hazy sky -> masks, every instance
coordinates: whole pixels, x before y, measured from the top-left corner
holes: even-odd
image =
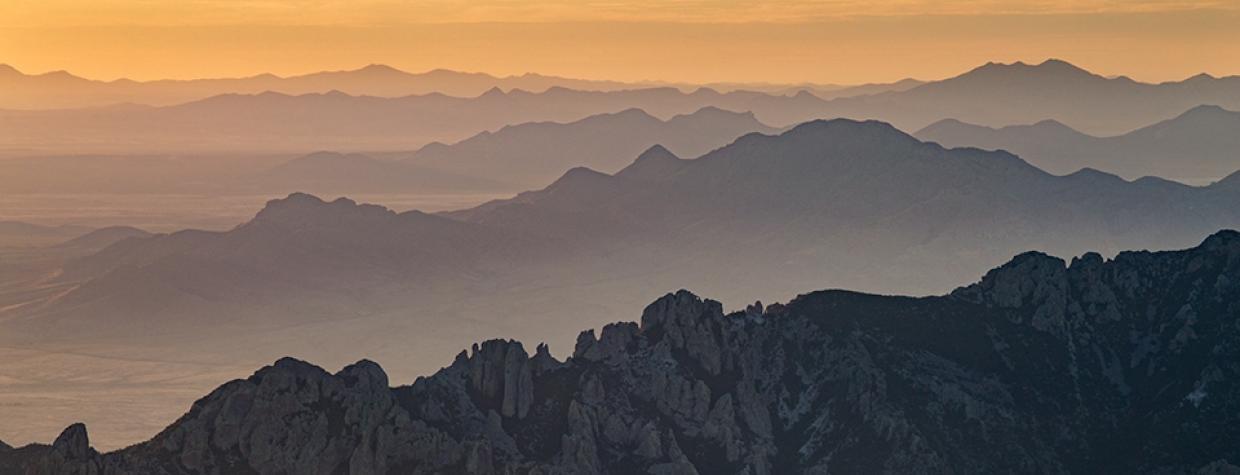
[[[931,79],[949,76],[988,61],[1039,61],[1054,56],[1103,74],[1125,74],[1145,81],[1178,80],[1196,73],[1240,74],[1240,0],[896,0],[892,1],[832,0],[753,1],[701,0],[664,1],[636,0],[429,0],[0,0],[0,61],[31,73],[65,69],[87,77],[152,79],[251,75],[262,72],[293,74],[382,63],[413,71],[441,68],[509,74],[531,71],[577,77],[629,80],[817,82],[852,83],[893,80],[908,76]]]

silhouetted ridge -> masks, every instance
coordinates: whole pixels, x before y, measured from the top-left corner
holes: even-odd
[[[631,164],[618,172],[617,177],[640,180],[651,180],[667,176],[679,170],[686,162],[661,145],[656,144],[645,151]]]
[[[384,207],[370,204],[358,204],[353,200],[343,197],[327,202],[313,195],[297,192],[285,198],[268,201],[266,205],[250,222],[242,226],[250,226],[266,224],[321,224],[335,226],[342,225],[341,220],[385,218],[395,216],[396,213]]]
[[[752,111],[737,112],[714,106],[706,106],[687,114],[679,114],[670,119],[671,121],[682,120],[690,118],[703,119],[715,119],[724,120],[733,119],[739,117],[748,119],[757,122],[757,120]]]
[[[1103,182],[1126,183],[1127,181],[1116,175],[1095,169],[1086,167],[1066,176],[1066,178],[1079,180],[1083,180],[1091,182]]]
[[[1225,189],[1240,191],[1240,170],[1238,170],[1211,185],[1211,187]]]
[[[1225,176],[1237,168],[1237,150],[1240,144],[1240,114],[1214,105],[1197,105],[1170,118],[1117,135],[1107,136],[1088,135],[1056,120],[1048,119],[1029,125],[1014,125],[997,128],[986,127],[946,120],[937,122],[917,132],[916,137],[954,147],[963,146],[1009,150],[1052,173],[1065,174],[1085,166],[1100,169],[1132,179],[1144,176],[1155,176],[1175,180],[1199,183]]]
[[[1203,125],[1208,126],[1217,123],[1217,121],[1235,121],[1240,119],[1240,112],[1231,111],[1216,105],[1198,105],[1186,111],[1170,121],[1184,123],[1189,126],[1196,125]]]
[[[383,74],[400,75],[409,74],[405,72],[388,65],[382,64],[370,64],[357,70],[359,72],[371,74]]]
[[[906,142],[918,142],[915,138],[888,123],[876,120],[862,120],[842,119],[820,119],[807,122],[798,125],[780,135],[784,136],[813,135],[826,139],[838,141],[844,141],[851,138],[859,140],[890,139]]]
[[[546,188],[545,191],[552,192],[567,193],[588,192],[611,182],[613,177],[604,173],[599,172],[586,167],[574,167],[566,172],[558,179]]]
[[[1228,229],[1222,230],[1210,236],[1202,243],[1201,248],[1208,251],[1223,252],[1229,257],[1240,256],[1240,231]]]
[[[149,237],[151,234],[143,230],[129,226],[112,226],[94,230],[90,232],[59,244],[58,247],[65,248],[92,249],[101,249],[111,244],[125,239],[132,238]]]
[[[1057,120],[1051,119],[1046,119],[1032,124],[1031,128],[1047,131],[1066,132],[1075,134],[1079,134],[1079,132]]]
[[[1226,461],[1240,459],[1240,414],[1234,409],[1240,394],[1234,362],[1240,359],[1240,323],[1233,307],[1240,295],[1240,233],[1225,229],[1184,251],[1124,252],[1109,260],[1094,252],[1065,261],[1040,252],[1025,252],[950,295],[915,298],[830,290],[802,294],[786,304],[751,304],[744,311],[725,313],[721,304],[684,290],[662,296],[642,309],[639,322],[614,323],[579,333],[570,358],[556,361],[542,344],[531,357],[519,341],[495,339],[476,344],[435,374],[392,389],[382,367],[365,359],[334,373],[295,358],[283,358],[244,379],[226,383],[196,402],[188,413],[147,442],[101,456],[90,449],[82,425],[68,427],[53,445],[0,451],[0,468],[13,473],[308,473],[326,466],[353,473],[948,473],[966,466],[969,473],[1232,473],[1238,469]]]
[[[502,89],[496,86],[489,89],[479,96],[481,98],[497,98],[506,97],[507,95]]]
[[[969,79],[977,77],[1031,77],[1054,78],[1101,78],[1101,77],[1065,61],[1056,59],[1049,59],[1035,65],[1019,61],[1012,63],[1005,63],[989,62],[964,74],[948,80],[949,81],[962,78]]]

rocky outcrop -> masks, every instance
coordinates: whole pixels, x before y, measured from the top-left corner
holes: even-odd
[[[301,361],[285,359],[217,389],[161,434],[146,443],[101,456],[89,449],[83,426],[72,426],[52,445],[0,451],[3,473],[306,473],[651,474],[916,473],[1235,473],[1240,456],[1240,305],[1240,234],[1227,230],[1186,251],[1122,253],[1110,261],[1091,253],[1068,262],[1041,254],[1027,253],[946,297],[911,298],[828,291],[805,294],[784,305],[754,305],[727,315],[720,304],[682,291],[662,297],[644,309],[640,323],[618,323],[581,333],[571,358],[560,363],[541,344],[531,357],[520,342],[492,340],[461,353],[450,366],[411,385],[392,388],[380,367],[365,360],[333,374]]]
[[[0,473],[30,475],[98,475],[103,473],[100,454],[90,447],[88,435],[85,426],[79,422],[66,428],[50,446],[35,444],[15,449],[0,443]]]

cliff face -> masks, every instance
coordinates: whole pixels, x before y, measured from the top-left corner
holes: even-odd
[[[7,473],[662,473],[1234,473],[1240,454],[1240,256],[1240,233],[1222,232],[1188,251],[1123,253],[1108,262],[1093,253],[1066,262],[1039,253],[1022,254],[974,284],[942,297],[910,298],[827,291],[806,294],[789,303],[724,315],[720,304],[680,290],[647,306],[639,323],[619,323],[582,333],[571,358],[559,363],[540,345],[531,356],[519,342],[495,340],[478,345],[435,375],[392,389],[380,367],[365,360],[335,373],[285,358],[245,379],[227,383],[193,405],[189,413],[147,443],[102,456],[89,449],[83,427],[72,427],[53,445],[0,450],[0,466]]]

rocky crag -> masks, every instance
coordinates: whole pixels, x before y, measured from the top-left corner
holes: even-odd
[[[435,473],[522,474],[641,473],[665,474],[920,473],[1237,473],[1240,447],[1240,233],[1223,230],[1192,250],[1122,253],[1109,261],[1094,253],[1066,261],[1039,253],[1026,253],[946,296],[919,298],[880,296],[833,290],[805,294],[790,302],[725,314],[720,304],[683,291],[660,298],[645,309],[639,323],[618,323],[582,333],[571,357],[559,362],[541,344],[531,355],[520,342],[495,340],[477,345],[436,374],[393,389],[379,365],[364,360],[333,374],[298,360],[283,359],[245,379],[227,383],[194,404],[188,413],[150,441],[104,455],[91,450],[83,425],[70,426],[51,446],[0,447],[0,473],[114,474]]]

